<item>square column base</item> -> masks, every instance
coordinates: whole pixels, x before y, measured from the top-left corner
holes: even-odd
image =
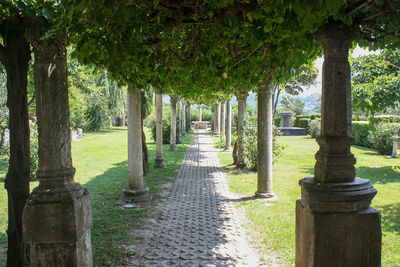
[[[89,267],[93,266],[90,233],[90,228],[92,224],[91,206],[89,193],[84,188],[77,191],[69,191],[58,194],[35,193],[35,190],[28,200],[23,212],[24,242],[31,244],[31,250],[30,255],[32,267],[37,266],[53,266]],[[55,202],[42,202],[51,200]]]
[[[356,267],[358,266],[363,267],[381,266],[381,238],[380,213],[376,210],[370,207],[356,212],[333,212],[325,213],[312,211],[303,206],[302,200],[298,199],[296,205],[296,267],[300,267],[304,266],[311,267],[329,266]]]

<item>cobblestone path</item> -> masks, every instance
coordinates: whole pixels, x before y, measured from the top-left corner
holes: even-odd
[[[233,204],[233,200],[228,191],[223,173],[220,171],[217,157],[218,151],[213,148],[212,140],[207,132],[199,131],[194,134],[172,190],[169,196],[153,226],[153,234],[149,240],[142,257],[133,266],[190,266],[257,266],[258,259],[255,252],[250,247],[246,240],[244,231],[240,225],[237,214]]]

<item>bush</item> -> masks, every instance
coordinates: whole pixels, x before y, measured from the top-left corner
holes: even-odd
[[[321,124],[320,120],[311,120],[309,124],[309,127],[308,132],[312,138],[316,138],[317,137],[320,135],[320,128]]]
[[[213,115],[211,110],[207,106],[203,106],[202,111],[202,121],[212,121],[212,115]],[[192,107],[190,115],[191,121],[198,121],[199,119],[198,112],[198,108],[197,106],[194,110]]]
[[[244,139],[245,149],[244,157],[248,169],[256,171],[257,169],[257,160],[258,156],[257,150],[258,152],[257,145],[257,116],[250,116],[247,120],[248,125],[245,129],[245,135]],[[279,130],[274,127],[273,130],[273,162],[277,161],[283,152],[285,148],[285,146],[279,144],[277,138],[279,134]]]
[[[371,143],[369,137],[369,132],[370,128],[369,123],[368,121],[353,121],[352,124],[352,133],[355,140],[355,145],[363,146],[367,147],[371,147]]]
[[[372,147],[377,150],[378,153],[385,155],[390,155],[392,151],[392,142],[391,137],[394,135],[398,135],[400,131],[400,123],[380,123],[376,125],[376,127],[375,131],[371,131],[369,132],[370,140],[372,144]]]
[[[280,127],[281,119],[279,115],[276,115],[274,119],[274,123],[275,127]]]
[[[164,114],[163,113],[163,118],[162,122],[163,128],[163,144],[170,144],[170,134],[171,124],[170,115]],[[176,130],[176,141],[177,145],[182,143],[181,134],[181,130],[179,126],[180,120],[180,119],[177,115]],[[153,140],[156,140],[156,122],[154,116],[150,122],[150,126],[152,134]]]

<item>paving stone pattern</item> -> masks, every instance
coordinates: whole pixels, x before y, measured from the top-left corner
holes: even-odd
[[[217,155],[218,151],[213,148],[212,140],[207,132],[203,130],[199,130],[194,134],[172,190],[154,226],[153,233],[144,252],[142,257],[138,262],[140,266],[258,266],[258,257],[246,240],[244,231],[240,225],[237,212],[232,204],[234,200],[228,191],[224,176],[220,170]]]

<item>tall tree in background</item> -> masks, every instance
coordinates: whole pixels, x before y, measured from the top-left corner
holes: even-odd
[[[353,111],[356,113],[360,111],[365,112],[368,116],[372,116],[378,112],[384,112],[389,108],[394,108],[399,105],[400,101],[400,49],[384,49],[377,54],[362,56],[351,60],[352,72],[352,79]]]

